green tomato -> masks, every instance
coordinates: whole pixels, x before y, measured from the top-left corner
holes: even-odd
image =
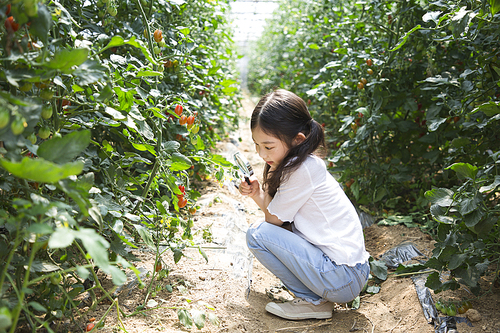
[[[117,15],[117,8],[114,6],[108,6],[107,10],[110,15],[114,17],[115,16]]]
[[[19,88],[19,90],[23,92],[27,92],[31,90],[32,88],[32,83],[28,82],[29,83],[26,83]]]
[[[37,139],[35,134],[33,131],[27,138],[33,145],[36,144]]]
[[[457,312],[456,306],[454,304],[450,304],[450,305],[446,307],[446,314],[449,316],[456,316]]]
[[[41,127],[38,132],[38,136],[42,139],[46,139],[50,136],[51,132],[49,128],[47,127]]]
[[[9,122],[10,118],[10,114],[9,110],[5,108],[1,108],[0,111],[0,129],[1,129],[7,126]]]
[[[19,119],[15,119],[11,124],[11,130],[14,135],[18,135],[23,133],[25,128],[27,125],[27,123],[25,127],[25,123],[24,119],[23,119],[17,118]]]
[[[52,107],[48,106],[44,107],[43,107],[41,115],[43,119],[47,119],[51,118],[52,114]]]
[[[45,89],[40,92],[40,96],[42,99],[49,100],[53,98],[54,92],[48,89]]]
[[[159,54],[161,51],[159,47],[157,46],[154,47],[154,52],[155,54]]]
[[[62,276],[59,272],[58,274],[54,275],[51,276],[50,279],[51,284],[56,285],[58,285],[62,280]]]
[[[443,305],[441,301],[439,300],[435,302],[435,306],[438,311],[442,312],[443,310]]]

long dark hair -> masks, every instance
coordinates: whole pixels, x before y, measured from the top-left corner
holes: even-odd
[[[278,89],[262,97],[256,106],[252,114],[251,121],[251,129],[258,127],[265,133],[275,137],[286,144],[289,149],[288,153],[280,164],[274,171],[270,171],[270,165],[266,165],[264,169],[263,180],[263,187],[273,198],[282,180],[286,180],[289,174],[293,171],[311,154],[321,146],[324,146],[324,134],[322,126],[312,118],[308,110],[305,102],[297,95],[289,91],[282,89]],[[300,132],[304,134],[306,138],[303,142],[293,147],[293,141]]]

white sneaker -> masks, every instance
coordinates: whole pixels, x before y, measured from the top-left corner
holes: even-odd
[[[332,317],[334,303],[325,301],[317,305],[315,305],[300,298],[295,298],[294,300],[283,303],[277,303],[271,302],[267,304],[265,309],[269,312],[279,317],[291,320],[316,319],[327,319]]]

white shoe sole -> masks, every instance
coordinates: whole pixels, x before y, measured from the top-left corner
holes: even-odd
[[[279,306],[274,303],[268,303],[265,308],[265,310],[277,316],[285,319],[294,320],[317,319],[328,319],[333,316],[333,312],[314,312],[306,313],[308,312],[297,314],[288,314],[284,312]]]

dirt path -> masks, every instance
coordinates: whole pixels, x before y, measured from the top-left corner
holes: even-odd
[[[161,257],[171,270],[167,278],[154,283],[161,286],[154,299],[162,308],[149,311],[145,313],[122,319],[123,324],[128,332],[150,333],[159,331],[168,332],[340,332],[434,332],[433,327],[426,321],[411,278],[389,278],[382,284],[380,293],[373,295],[362,295],[360,309],[354,310],[348,309],[345,304],[337,304],[332,320],[308,320],[296,322],[280,319],[264,311],[265,304],[273,299],[289,299],[293,298],[281,286],[281,282],[262,266],[257,260],[253,260],[246,246],[244,236],[248,223],[263,218],[263,214],[251,200],[211,182],[205,182],[200,189],[204,194],[199,202],[203,206],[196,214],[195,231],[195,241],[203,246],[209,259],[208,264],[196,249],[189,249],[178,264],[174,264],[171,251]],[[365,229],[366,246],[371,255],[376,258],[389,249],[403,241],[412,241],[421,252],[429,256],[433,248],[433,240],[415,228],[407,228],[401,225],[388,227],[373,225]],[[458,332],[500,332],[499,314],[500,304],[499,290],[495,288],[488,298],[472,303],[484,318],[470,327],[463,323],[458,325]],[[249,129],[245,122],[232,139],[219,145],[220,152],[226,154],[239,150],[248,158],[258,176],[262,174],[263,164],[254,152]],[[208,321],[200,331],[195,326],[189,330],[179,324],[176,307],[199,310],[218,317],[219,324],[215,325]],[[146,292],[135,287],[121,292],[118,297],[119,303],[126,313],[131,313],[144,299]],[[137,254],[142,260],[137,266],[146,271],[152,271],[154,263],[154,254],[145,250]],[[119,332],[119,328],[116,313],[112,309],[101,332]],[[109,304],[100,304],[97,310],[81,320],[85,322],[91,317],[99,318],[109,308]],[[458,299],[469,295],[462,289],[455,292],[443,293],[440,297]],[[248,118],[253,108],[252,100],[246,99],[244,103],[243,118]],[[210,243],[203,242],[202,235],[204,230],[211,230],[212,239]],[[250,276],[252,281],[248,299],[247,294]]]

